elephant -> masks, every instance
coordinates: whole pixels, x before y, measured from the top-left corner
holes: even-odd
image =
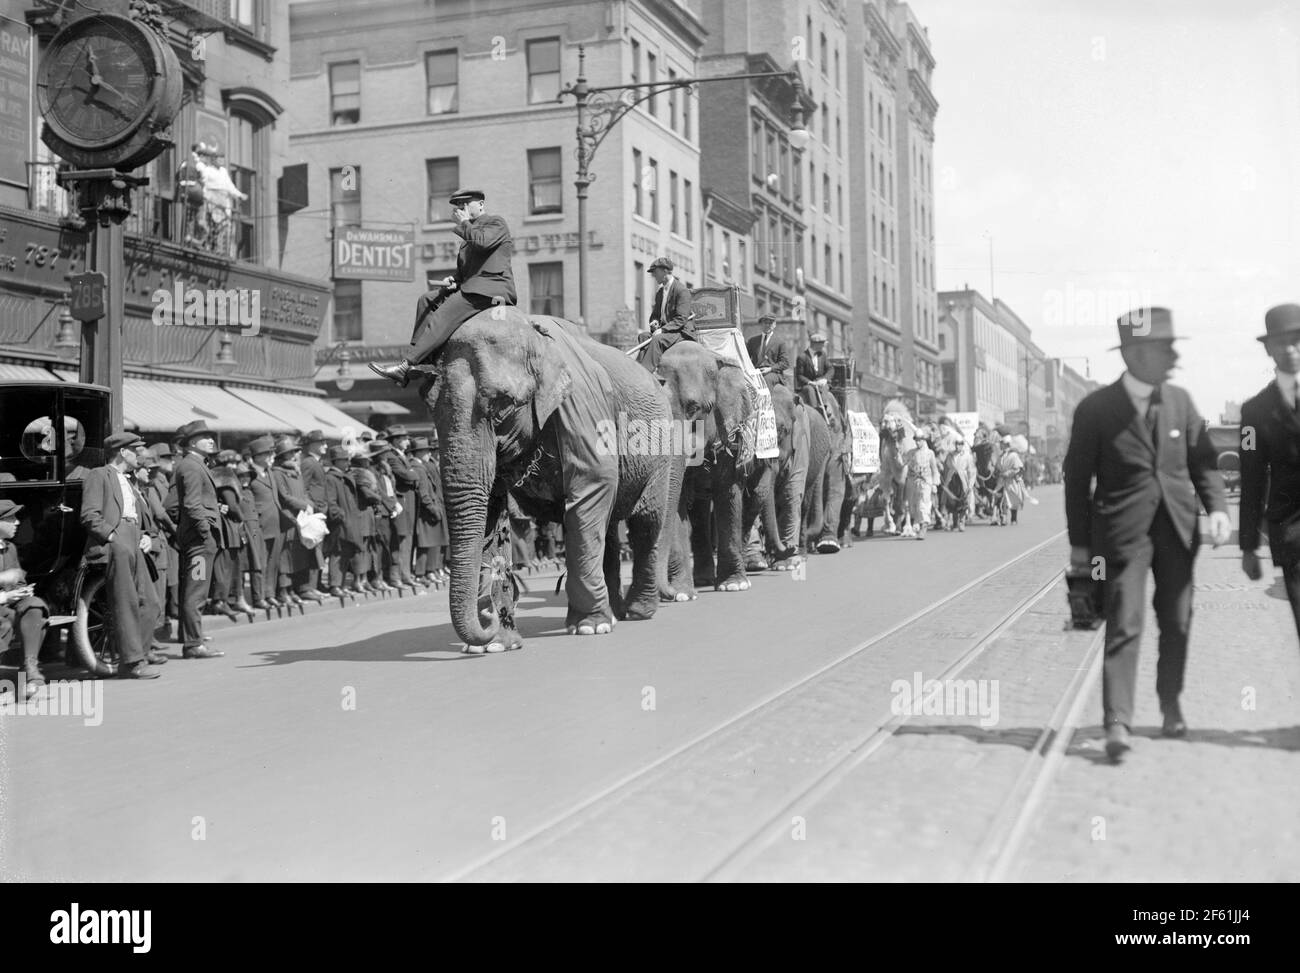
[[[507,494],[525,516],[564,525],[568,630],[572,635],[607,634],[619,619],[649,619],[658,608],[657,548],[670,496],[677,496],[670,452],[647,448],[635,431],[671,425],[668,394],[649,372],[614,348],[589,340],[567,321],[547,316],[530,316],[513,307],[497,307],[470,318],[446,342],[421,392],[430,409],[441,446],[441,475],[449,529],[450,607],[454,629],[468,647],[487,646],[488,652],[520,647],[523,641],[513,623],[513,589],[501,581],[504,556],[484,559],[494,551],[509,550]],[[616,524],[626,519],[633,561],[631,586],[625,596],[620,591],[620,563]]]
[[[822,393],[826,407],[824,412],[817,404],[805,402],[810,427],[810,456],[803,503],[803,542],[807,550],[826,554],[839,552],[842,544],[840,539],[844,533],[844,512],[845,500],[851,488],[851,441],[846,420],[837,403],[828,393]]]
[[[802,506],[809,460],[810,436],[807,411],[789,388],[770,375],[766,377],[776,421],[779,456],[766,460],[756,460],[745,481],[742,520],[742,535],[749,538],[753,527],[761,515],[768,553],[778,570],[788,569],[798,549],[802,516]],[[758,544],[751,542],[746,548],[744,565],[747,572],[764,571],[768,565]]]
[[[741,525],[746,472],[761,461],[745,456],[744,429],[756,410],[747,377],[739,364],[694,342],[677,342],[658,362],[656,374],[664,381],[676,421],[691,424],[701,451],[686,467],[675,517],[663,532],[667,542],[660,550],[661,598],[665,600],[694,600],[697,587],[712,586],[719,591],[734,592],[750,588],[744,565]],[[693,570],[687,557],[688,544],[693,560]]]

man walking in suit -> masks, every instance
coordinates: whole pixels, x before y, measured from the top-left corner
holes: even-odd
[[[201,609],[209,594],[220,529],[220,516],[215,483],[208,469],[209,459],[217,453],[214,435],[202,420],[196,420],[178,429],[177,435],[185,454],[176,464],[175,480],[177,496],[178,534],[181,557],[180,569],[181,639],[184,659],[203,659],[223,656],[225,652],[204,646]]]
[[[153,634],[160,608],[155,585],[154,564],[147,558],[152,542],[142,529],[145,502],[133,482],[138,450],[144,450],[144,442],[133,433],[120,433],[109,436],[104,442],[106,465],[91,470],[84,481],[80,519],[87,533],[86,560],[92,564],[104,564],[110,609],[109,633],[121,658],[117,677],[131,679],[156,679],[160,673],[150,666],[166,660],[152,651]]]
[[[1284,583],[1297,628],[1300,633],[1300,411],[1300,395],[1296,395],[1300,367],[1300,305],[1288,304],[1271,308],[1265,315],[1266,334],[1259,338],[1276,365],[1276,378],[1241,407],[1241,492],[1239,538],[1243,570],[1251,580],[1259,580],[1262,574],[1258,552],[1262,521],[1266,521],[1272,563],[1282,569]]]
[[[1148,569],[1155,577],[1154,605],[1160,630],[1156,687],[1163,717],[1162,734],[1171,738],[1187,735],[1180,704],[1192,611],[1193,563],[1199,544],[1197,497],[1209,513],[1210,536],[1216,549],[1228,540],[1231,531],[1216,454],[1204,423],[1185,390],[1166,381],[1178,358],[1171,312],[1163,307],[1131,311],[1118,320],[1121,353],[1127,369],[1118,381],[1085,397],[1076,409],[1063,471],[1072,568],[1102,579],[1106,622],[1103,700],[1107,756],[1117,762],[1130,747],[1138,656],[1143,626]]]
[[[648,270],[655,278],[658,285],[652,307],[650,322],[652,336],[639,357],[640,363],[653,374],[662,355],[680,340],[697,340],[691,309],[692,296],[688,287],[674,275],[672,261],[660,256],[650,266]]]
[[[786,371],[790,368],[789,351],[786,343],[780,340],[775,333],[775,318],[770,315],[762,315],[758,322],[762,328],[762,333],[751,337],[747,343],[747,349],[751,362],[764,375],[771,375],[773,382],[783,385],[787,385]]]
[[[462,324],[492,304],[517,305],[517,297],[511,266],[513,242],[509,227],[503,217],[486,214],[485,194],[479,190],[460,190],[449,199],[457,225],[452,231],[464,241],[458,253],[456,273],[444,279],[442,287],[429,292],[419,299],[410,347],[404,359],[395,366],[368,365],[373,371],[405,387],[409,381],[410,367],[430,360]]]

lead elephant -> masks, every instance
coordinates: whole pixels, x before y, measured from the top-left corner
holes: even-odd
[[[808,386],[805,403],[810,425],[810,457],[803,504],[803,542],[808,550],[826,554],[839,552],[842,544],[845,499],[851,489],[851,439],[846,420],[836,400],[826,391],[819,402]]]
[[[742,527],[743,535],[750,538],[753,526],[761,516],[766,549],[752,542],[745,551],[746,571],[762,571],[768,566],[767,558],[779,569],[788,568],[798,548],[801,529],[801,515],[809,458],[809,424],[806,410],[790,390],[769,375],[767,382],[775,415],[779,453],[776,458],[755,461],[745,478]]]
[[[530,518],[564,524],[568,631],[579,635],[609,633],[618,618],[646,619],[657,610],[656,550],[670,495],[675,496],[671,452],[647,447],[646,428],[667,429],[672,421],[667,394],[653,376],[617,350],[582,337],[570,323],[552,317],[528,316],[514,308],[494,308],[469,319],[447,342],[422,393],[430,407],[441,445],[441,476],[449,529],[450,603],[454,629],[469,647],[515,648],[523,642],[512,622],[513,603],[508,586],[490,581],[483,554],[492,551],[504,517],[508,492]],[[625,598],[621,596],[616,523],[626,519],[633,556],[632,581]]]
[[[744,473],[753,466],[746,459],[742,433],[755,408],[746,375],[738,364],[694,342],[680,342],[666,352],[657,365],[657,373],[664,381],[675,419],[692,427],[702,448],[686,467],[675,518],[665,529],[666,546],[660,551],[663,600],[687,600],[696,597],[696,586],[711,586],[720,591],[739,591],[751,587],[744,568],[742,526]]]

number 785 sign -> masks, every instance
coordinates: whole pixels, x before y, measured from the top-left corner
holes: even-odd
[[[70,276],[70,313],[74,319],[83,322],[98,321],[106,315],[105,300],[106,278],[102,272],[87,272]]]

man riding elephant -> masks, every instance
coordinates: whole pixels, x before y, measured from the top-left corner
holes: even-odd
[[[650,318],[651,337],[637,360],[650,372],[654,373],[663,354],[680,340],[697,340],[691,309],[692,296],[688,287],[673,274],[674,267],[671,261],[664,257],[658,257],[651,265],[648,272],[653,274],[658,285]]]
[[[457,224],[452,231],[464,241],[458,253],[456,273],[443,279],[442,286],[419,298],[410,348],[405,358],[395,366],[381,366],[371,362],[369,368],[405,388],[412,367],[432,360],[455,331],[470,318],[495,304],[517,305],[517,295],[511,267],[513,241],[509,227],[503,217],[485,214],[485,194],[479,190],[460,190],[449,198]]]

